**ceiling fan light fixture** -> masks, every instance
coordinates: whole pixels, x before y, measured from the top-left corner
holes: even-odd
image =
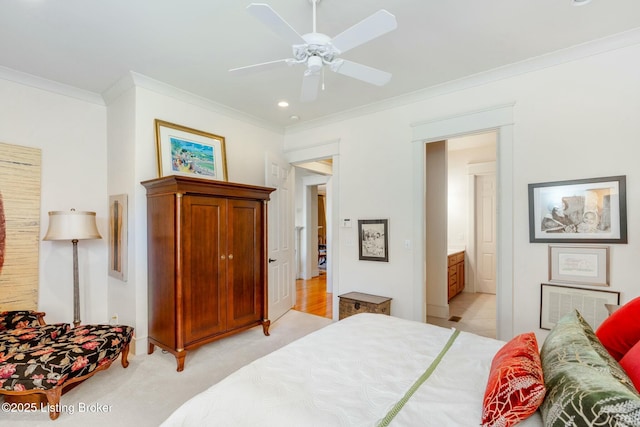
[[[319,72],[323,65],[323,62],[321,57],[317,56],[312,56],[308,58],[307,66],[308,64],[308,70],[313,73]]]
[[[575,6],[582,6],[587,4],[591,2],[591,0],[572,0],[572,4]]]

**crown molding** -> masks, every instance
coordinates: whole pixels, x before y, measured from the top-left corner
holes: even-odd
[[[103,106],[107,106],[124,93],[137,86],[207,109],[280,134],[284,134],[284,128],[234,109],[145,76],[135,72],[129,72],[101,94],[88,91],[1,66],[0,67],[0,79],[6,80],[95,104]]]
[[[101,95],[106,105],[108,106],[114,102],[118,98],[125,93],[131,89],[135,88],[135,83],[132,72],[129,72],[122,77],[118,80],[110,87],[104,91],[103,91]]]
[[[285,134],[289,135],[322,126],[357,117],[427,100],[434,97],[483,85],[508,78],[525,74],[577,60],[619,49],[640,44],[640,27],[625,32],[560,50],[480,73],[429,87],[392,98],[352,109],[339,112],[313,120],[285,127]]]
[[[0,66],[0,79],[10,81],[31,87],[66,96],[74,98],[91,103],[104,106],[105,102],[99,94],[81,89],[68,85],[43,78],[2,66]]]
[[[235,109],[175,87],[165,83],[136,72],[131,71],[124,76],[111,87],[104,92],[103,96],[107,105],[125,92],[134,87],[139,87],[206,109],[262,128],[280,134],[284,134],[284,128],[269,122]]]
[[[625,32],[550,53],[463,78],[447,82],[385,100],[352,109],[339,112],[310,121],[283,127],[232,108],[134,72],[130,72],[101,94],[92,92],[0,66],[0,79],[6,80],[99,105],[106,106],[127,90],[137,86],[213,111],[280,134],[293,134],[318,127],[426,100],[438,96],[483,85],[504,79],[532,72],[615,50],[640,44],[640,27]]]

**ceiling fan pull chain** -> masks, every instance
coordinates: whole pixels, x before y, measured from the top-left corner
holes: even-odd
[[[322,76],[322,81],[321,88],[323,92],[325,89],[325,77],[324,66],[321,70]]]

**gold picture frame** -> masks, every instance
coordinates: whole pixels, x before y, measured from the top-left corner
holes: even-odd
[[[222,181],[227,181],[227,170],[225,138],[221,136],[157,119],[155,119],[155,128],[159,176],[180,175]]]

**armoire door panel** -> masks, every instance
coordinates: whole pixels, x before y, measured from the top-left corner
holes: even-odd
[[[229,325],[233,327],[253,322],[262,318],[261,303],[263,297],[262,286],[256,286],[260,283],[261,255],[262,250],[259,244],[262,232],[262,224],[260,216],[261,203],[255,201],[229,200],[228,211],[228,218],[227,247],[231,256],[227,264],[227,279],[229,296],[228,317]]]
[[[149,225],[147,233],[148,246],[147,251],[150,258],[156,261],[148,268],[148,282],[153,291],[148,293],[148,304],[149,334],[159,342],[169,346],[175,346],[177,342],[176,331],[172,326],[176,321],[176,312],[175,308],[176,292],[174,284],[175,268],[175,227],[174,229],[176,201],[174,197],[150,197],[147,201],[148,212],[147,219]]]
[[[183,220],[185,224],[182,228],[184,245],[182,264],[183,268],[185,316],[185,343],[187,344],[226,330],[225,275],[226,259],[221,258],[224,254],[224,242],[221,236],[225,228],[221,225],[226,223],[226,200],[212,197],[199,197],[192,196],[184,198],[185,206]]]

